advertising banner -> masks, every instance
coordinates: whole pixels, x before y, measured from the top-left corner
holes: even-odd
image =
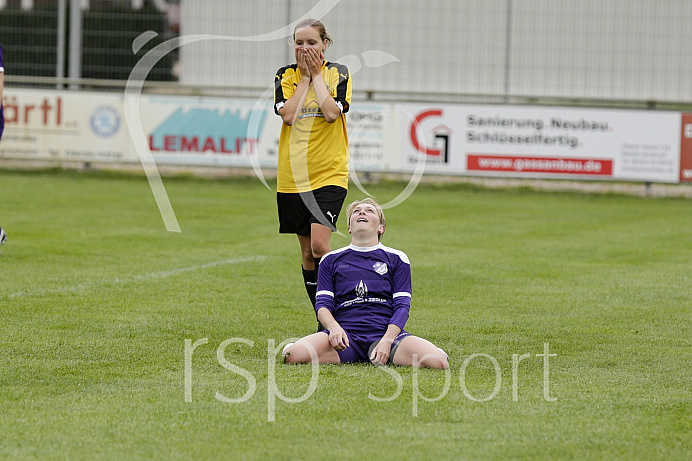
[[[29,89],[6,88],[3,96],[5,129],[0,146],[0,158],[13,159],[98,162],[125,162],[138,161],[123,119],[123,110],[122,95],[118,94]]]
[[[495,176],[599,179],[674,182],[679,181],[681,116],[678,112],[637,111],[547,107],[403,104],[398,106],[402,141],[401,170],[412,171],[420,161],[425,161],[425,173],[459,174]]]
[[[390,121],[389,112],[390,105],[376,104],[353,104],[346,116],[350,155],[350,172],[379,172],[388,168],[388,162],[385,156],[386,148],[385,128]]]
[[[369,172],[616,180],[658,182],[692,182],[692,114],[676,112],[525,106],[355,102],[346,117],[351,157],[351,178],[357,182],[357,174]],[[253,99],[142,94],[138,107],[144,138],[137,145],[147,144],[157,164],[254,168],[277,168],[281,118],[273,113],[271,98]],[[124,94],[118,93],[7,88],[3,97],[6,126],[0,149],[0,159],[130,163],[140,162],[124,116]]]
[[[273,114],[270,101],[243,99],[179,96],[163,96],[141,95],[141,118],[148,145],[156,162],[163,164],[174,164],[235,167],[250,167],[253,163],[262,167],[276,167],[281,119]]]

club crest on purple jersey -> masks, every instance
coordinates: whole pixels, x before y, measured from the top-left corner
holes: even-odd
[[[377,273],[381,275],[385,275],[388,271],[388,267],[386,263],[380,262],[376,262],[373,266],[373,268]]]

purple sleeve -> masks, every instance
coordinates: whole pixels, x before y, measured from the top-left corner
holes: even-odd
[[[4,115],[4,107],[2,104],[2,98],[0,98],[0,138],[1,138],[4,131],[5,122]],[[0,43],[0,68],[2,68],[2,72],[4,73],[4,59],[2,46]],[[0,96],[2,96],[1,93]]]
[[[400,257],[397,262],[393,276],[393,285],[392,289],[393,299],[393,313],[389,323],[397,326],[403,330],[406,323],[409,317],[410,304],[411,300],[411,276],[410,265],[405,255],[405,260]]]
[[[332,261],[333,259],[328,256],[324,256],[321,260],[318,271],[317,289],[315,310],[316,312],[321,308],[327,308],[331,313],[336,305],[335,300],[335,293],[333,267]]]

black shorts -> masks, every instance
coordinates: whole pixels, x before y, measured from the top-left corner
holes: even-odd
[[[301,193],[285,193],[277,192],[277,204],[280,228],[279,233],[292,233],[304,236],[310,235],[311,223],[319,223],[335,231],[337,220],[347,194],[347,189],[337,186],[328,185],[313,191]]]

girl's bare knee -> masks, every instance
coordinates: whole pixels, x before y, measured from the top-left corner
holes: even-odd
[[[304,359],[303,354],[300,353],[301,346],[299,345],[296,346],[296,343],[292,343],[284,349],[283,354],[283,358],[285,363],[290,364],[294,364],[305,363]]]
[[[433,366],[430,368],[443,369],[447,369],[449,368],[449,364],[448,359],[445,354],[441,354],[440,356],[433,359]]]
[[[443,350],[438,348],[438,352],[434,354],[426,356],[424,360],[421,364],[421,366],[429,368],[438,369],[445,369],[449,368],[449,360],[447,354]]]
[[[313,242],[312,247],[312,254],[313,258],[320,258],[330,251],[330,246],[329,241],[325,242]]]

